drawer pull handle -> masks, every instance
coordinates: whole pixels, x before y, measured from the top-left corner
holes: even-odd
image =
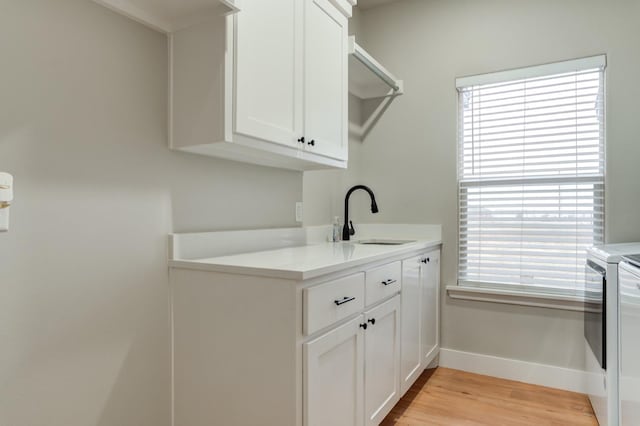
[[[366,330],[368,326],[367,323],[362,323],[364,324],[360,324],[359,327],[364,328],[362,329]]]
[[[426,258],[424,258],[420,260],[420,262],[425,264],[430,262],[430,258],[428,257]]]
[[[372,324],[370,325],[375,325],[376,321],[375,318],[371,318],[373,319],[369,319],[368,322]]]
[[[381,283],[386,286],[388,286],[389,285],[397,282],[397,280],[393,279],[389,279],[387,280],[381,282]]]
[[[345,297],[339,300],[335,300],[334,303],[338,306],[342,305],[351,301],[355,300],[355,297]]]

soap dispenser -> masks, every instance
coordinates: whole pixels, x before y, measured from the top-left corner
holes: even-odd
[[[339,242],[340,240],[342,229],[340,225],[339,217],[335,215],[333,223],[332,240],[334,242]]]

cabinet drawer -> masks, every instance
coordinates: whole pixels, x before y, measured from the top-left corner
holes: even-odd
[[[399,292],[401,288],[401,263],[399,261],[366,271],[366,297],[365,301],[367,306],[394,294]]]
[[[303,290],[303,299],[304,333],[308,335],[362,310],[365,305],[364,273],[358,273],[346,277],[312,287]]]

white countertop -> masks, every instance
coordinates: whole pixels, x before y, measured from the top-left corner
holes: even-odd
[[[393,256],[412,252],[440,245],[441,240],[420,240],[415,242],[398,245],[367,245],[343,242],[337,243],[326,243],[286,248],[202,259],[184,260],[173,260],[169,262],[172,267],[201,269],[222,272],[273,277],[298,280],[304,280],[373,262],[379,261]]]
[[[169,260],[169,267],[205,270],[211,271],[271,277],[295,280],[305,280],[397,256],[408,254],[440,245],[441,241],[439,233],[424,233],[416,232],[416,238],[410,238],[410,231],[397,236],[406,239],[412,239],[417,241],[400,245],[366,245],[355,242],[315,242],[291,247],[284,247],[220,256],[185,259],[174,253],[173,258]],[[356,241],[366,238],[373,238],[361,235]],[[390,238],[388,234],[380,237]]]

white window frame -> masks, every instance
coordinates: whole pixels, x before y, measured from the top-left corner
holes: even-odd
[[[520,287],[514,286],[509,287],[495,286],[483,283],[479,285],[458,283],[447,287],[448,295],[455,299],[470,300],[569,310],[578,311],[590,311],[598,308],[585,301],[584,295],[574,294],[563,294],[552,291],[546,292],[539,289],[534,290],[527,288],[524,284]],[[603,84],[604,106],[606,110],[606,55],[596,56],[518,69],[466,77],[456,79],[456,88],[460,89],[465,87],[506,82],[530,78],[541,77],[587,69],[602,68],[604,76]],[[457,241],[458,257],[460,254],[460,211],[458,211],[458,230]],[[606,147],[606,123],[603,138]],[[606,160],[603,175],[606,182]],[[460,147],[460,142],[456,139],[456,145]],[[460,191],[460,180],[457,186]],[[459,161],[457,156],[457,168]]]

